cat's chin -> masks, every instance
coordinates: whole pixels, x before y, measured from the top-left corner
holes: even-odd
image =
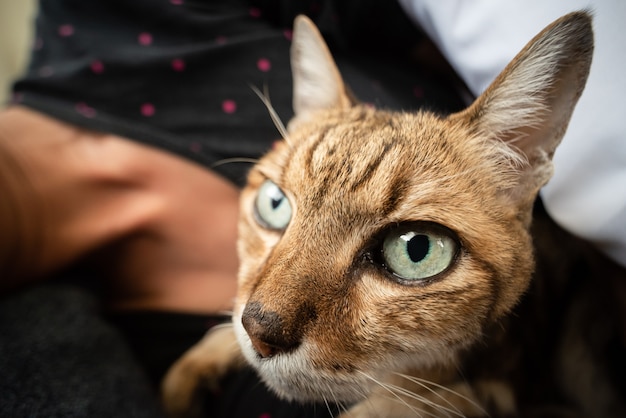
[[[306,369],[292,373],[290,367],[280,366],[285,360],[278,356],[272,359],[265,359],[262,365],[255,361],[251,363],[267,387],[283,400],[305,403],[311,403],[327,401],[334,402],[339,402],[347,404],[359,401],[365,398],[370,392],[367,384],[361,380],[350,378],[343,378],[323,376],[318,373],[307,373]]]

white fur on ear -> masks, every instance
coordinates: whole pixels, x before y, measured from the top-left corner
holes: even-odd
[[[327,46],[318,30],[312,21],[304,15],[300,15],[295,19],[291,52],[291,62],[293,77],[293,108],[297,119],[307,119],[310,113],[319,110],[350,106],[351,102],[340,74]]]
[[[573,13],[558,20],[534,38],[493,84],[482,122],[487,130],[498,133],[510,131],[516,128],[540,128],[542,124],[549,124],[558,131],[536,138],[539,143],[527,145],[544,147],[553,151],[565,130],[574,107],[584,87],[588,75],[593,49],[593,35],[590,16],[584,13]],[[509,138],[513,140],[519,139],[524,143],[524,138]],[[517,147],[523,147],[528,144],[521,143]]]
[[[594,43],[591,16],[585,12],[575,12],[562,17],[547,27],[525,46],[489,87],[468,109],[451,118],[459,118],[473,127],[480,137],[508,144],[500,149],[510,156],[513,151],[526,162],[519,171],[517,185],[506,193],[519,204],[526,205],[534,200],[539,189],[548,181],[552,174],[552,157],[565,132],[573,111],[586,83],[592,59]]]

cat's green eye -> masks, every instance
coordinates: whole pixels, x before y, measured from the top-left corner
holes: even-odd
[[[281,189],[275,183],[270,180],[266,180],[261,186],[258,192],[255,202],[255,212],[257,219],[261,225],[267,228],[277,230],[284,230],[291,220],[292,212],[291,204]]]
[[[458,241],[452,232],[445,228],[438,225],[417,223],[404,225],[388,231],[384,238],[382,250],[383,261],[387,269],[400,278],[409,281],[418,281],[430,278],[443,272],[454,263],[459,249]]]

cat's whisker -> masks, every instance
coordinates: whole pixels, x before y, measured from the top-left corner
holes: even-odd
[[[446,416],[454,416],[463,417],[465,416],[461,410],[454,406],[454,404],[439,393],[428,386],[431,385],[447,392],[451,393],[460,398],[465,400],[473,405],[482,412],[487,415],[486,411],[473,401],[465,396],[451,389],[427,380],[399,373],[393,373],[412,382],[427,390],[450,406],[449,407],[435,402],[399,386],[387,384],[387,387],[393,389],[397,394],[401,394],[409,398],[415,399],[436,409],[442,412],[446,411]]]
[[[437,386],[434,382],[424,379],[420,379],[416,377],[394,372],[394,374],[405,379],[406,379],[419,386],[436,396],[451,407],[449,408],[435,402],[431,403],[441,410],[445,410],[457,416],[464,416],[462,412],[449,400],[435,390],[428,386],[430,385]],[[455,395],[460,395],[448,388],[441,386],[441,388],[453,393]]]
[[[452,410],[435,402],[399,386],[389,384],[385,384],[398,395],[402,395],[408,398],[416,400],[424,404],[429,406],[434,409],[444,413],[446,417],[457,416],[463,416]],[[441,415],[426,411],[425,409],[421,411],[431,416],[436,417],[440,417]]]
[[[280,134],[287,144],[290,144],[288,133],[286,128],[280,117],[275,110],[272,105],[269,97],[269,93],[266,85],[262,93],[256,86],[252,85],[250,87],[261,100],[265,105],[274,124]]]
[[[211,328],[214,329],[229,328],[233,327],[233,324],[230,322],[225,322],[214,326],[214,327]]]
[[[323,398],[324,405],[325,403],[326,408],[329,413],[329,415],[331,418],[333,417],[333,413],[328,400],[325,395]]]
[[[442,395],[433,390],[429,385],[458,397],[468,402],[487,416],[490,416],[485,409],[479,404],[472,399],[450,388],[432,381],[421,378],[400,373],[394,373],[398,376],[406,379],[430,391],[435,394],[450,405],[457,410],[461,417],[463,416],[460,412],[450,401],[445,399]]]
[[[338,406],[341,410],[346,411],[346,409],[344,405],[338,401],[338,400],[335,395],[334,391],[330,390],[326,391],[332,395],[334,404]],[[329,413],[330,418],[334,417],[332,410],[330,406],[326,397],[324,397],[324,402],[326,403]]]
[[[231,317],[234,315],[234,311],[232,310],[221,310],[217,312],[220,315]]]
[[[332,401],[337,407],[341,413],[348,413],[349,409],[344,402],[340,402],[337,398],[333,389],[330,384],[326,383],[326,392],[332,394]],[[331,418],[335,416],[330,406],[326,397],[324,397],[324,401],[326,404]],[[362,398],[366,398],[367,394],[365,393],[361,393]]]
[[[245,163],[256,164],[258,161],[258,159],[249,158],[243,157],[236,157],[232,158],[229,158],[220,160],[210,165],[211,168],[215,168],[226,164],[237,163]]]
[[[401,403],[404,405],[418,416],[423,417],[425,413],[428,416],[435,417],[439,416],[424,409],[411,405],[400,396],[403,395],[409,398],[417,400],[436,409],[441,409],[439,405],[425,398],[398,386],[383,382],[363,372],[359,372],[365,377],[379,386],[390,394],[387,398]],[[446,408],[442,409],[446,411]]]
[[[362,398],[362,402],[369,405],[369,410],[373,412],[376,408],[374,406],[375,404],[369,395],[371,394],[364,388],[360,387],[357,390]],[[395,402],[398,400],[394,397],[394,398],[390,397],[385,398],[390,399]],[[385,417],[381,417],[379,416],[381,415],[377,414],[380,418],[384,418]],[[370,375],[366,377],[370,378]]]
[[[350,412],[349,411],[349,408],[342,402],[337,402],[335,403],[339,409],[339,413],[341,414]],[[331,412],[331,417],[335,417],[332,414]]]

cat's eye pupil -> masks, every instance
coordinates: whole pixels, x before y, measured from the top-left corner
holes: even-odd
[[[272,209],[277,209],[283,201],[283,197],[282,196],[280,197],[275,197],[271,199],[271,203]]]
[[[407,240],[407,252],[412,262],[418,262],[424,259],[428,254],[430,250],[430,241],[428,236],[414,233],[408,233],[410,234],[405,234],[403,238]]]

